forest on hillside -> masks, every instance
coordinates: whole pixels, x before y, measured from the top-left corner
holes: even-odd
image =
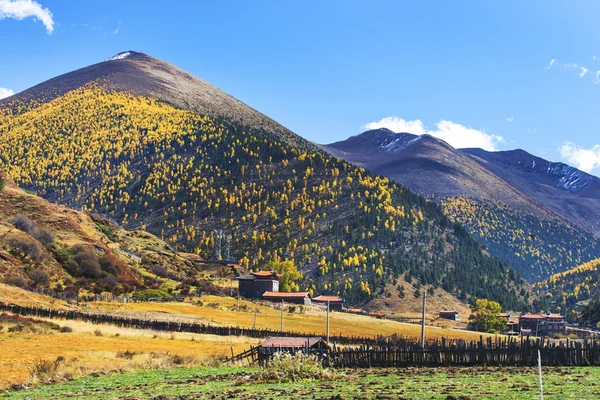
[[[554,274],[563,272],[589,261],[600,257],[600,241],[589,234],[558,219],[541,220],[528,213],[522,213],[502,203],[476,200],[468,197],[455,197],[442,200],[441,207],[450,219],[463,225],[490,253],[509,265],[529,282],[537,282],[548,278]]]
[[[384,286],[407,272],[422,283],[445,289],[465,300],[484,297],[500,301],[506,308],[521,309],[530,297],[520,277],[495,258],[485,254],[460,225],[452,223],[436,205],[392,182],[317,151],[307,152],[291,146],[266,132],[177,108],[157,99],[107,91],[97,84],[89,84],[45,104],[9,104],[0,114],[0,165],[16,183],[51,200],[106,215],[126,227],[148,230],[179,248],[210,258],[214,255],[215,230],[222,230],[231,237],[232,255],[248,268],[260,268],[271,260],[293,259],[305,274],[300,286],[314,293],[334,293],[344,296],[349,303],[360,303],[382,294]]]

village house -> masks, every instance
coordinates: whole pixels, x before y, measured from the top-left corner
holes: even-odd
[[[344,300],[338,296],[326,295],[321,295],[312,299],[313,304],[318,305],[324,306],[326,307],[328,303],[330,311],[343,311],[343,304]]]
[[[262,298],[265,292],[279,292],[279,279],[283,276],[272,271],[259,271],[257,272],[252,272],[248,275],[240,276],[235,278],[239,283],[238,289],[240,296],[248,298]]]
[[[519,324],[520,332],[527,335],[530,334],[536,336],[550,336],[558,334],[565,334],[566,328],[565,317],[558,314],[525,314],[519,317]]]
[[[276,292],[268,291],[263,293],[262,298],[265,300],[275,302],[281,302],[305,305],[311,305],[311,298],[309,292]]]
[[[450,310],[444,310],[439,312],[439,317],[445,319],[457,321],[461,321],[458,311]]]
[[[590,329],[586,328],[567,326],[566,329],[566,334],[569,335],[575,335],[580,339],[586,339],[595,338],[596,336],[596,332]]]

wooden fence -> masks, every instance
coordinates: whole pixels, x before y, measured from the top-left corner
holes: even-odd
[[[427,341],[424,350],[418,341],[406,339],[386,344],[339,347],[335,345],[329,349],[312,349],[308,351],[318,356],[326,366],[337,368],[405,367],[412,366],[473,366],[477,365],[496,366],[536,366],[538,361],[538,348],[540,352],[543,366],[600,366],[600,342],[595,340],[586,340],[546,341],[538,339],[526,339],[482,338],[478,341],[473,341],[436,339]],[[255,347],[240,354],[234,359],[264,362],[282,350],[275,348],[260,349],[261,357],[255,358]]]

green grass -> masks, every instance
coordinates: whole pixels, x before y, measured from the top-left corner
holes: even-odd
[[[149,398],[174,399],[183,398],[216,399],[226,398],[231,399],[267,398],[286,399],[320,398],[355,399],[518,399],[537,399],[537,376],[535,368],[515,368],[469,367],[384,369],[339,371],[340,377],[327,381],[312,381],[281,383],[255,383],[251,377],[256,369],[228,368],[200,368],[147,371],[85,378],[59,384],[41,386],[34,390],[6,392],[0,395],[0,399],[63,398],[110,399],[119,398],[142,399]],[[548,368],[544,370],[545,399],[576,399],[580,400],[600,398],[600,368],[580,367],[576,368]]]

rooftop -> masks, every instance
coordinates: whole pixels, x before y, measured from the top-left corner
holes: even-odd
[[[540,314],[525,314],[520,317],[520,318],[525,319],[546,319],[547,317],[546,315]]]
[[[308,296],[310,292],[272,292],[268,291],[263,294],[263,297],[270,298],[283,298],[281,299],[290,298],[304,298]]]
[[[337,296],[325,295],[321,295],[312,299],[315,301],[320,302],[328,302],[326,301],[334,302],[338,302],[343,301],[343,299]]]
[[[260,343],[260,347],[266,348],[271,347],[294,348],[303,348],[307,346],[311,347],[323,340],[319,337],[271,337]]]

